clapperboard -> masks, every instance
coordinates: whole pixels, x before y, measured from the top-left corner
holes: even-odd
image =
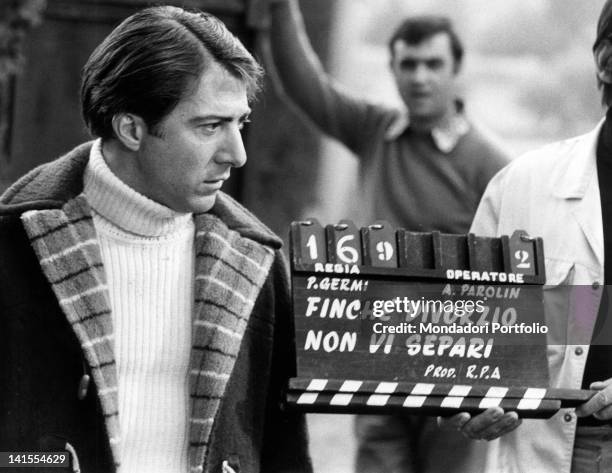
[[[524,418],[548,418],[561,408],[578,406],[593,394],[589,390],[550,389],[546,351],[546,326],[543,313],[542,286],[545,280],[543,243],[541,238],[532,238],[522,231],[496,238],[435,232],[419,233],[393,228],[384,221],[359,229],[350,220],[323,227],[315,218],[290,224],[293,317],[298,373],[289,380],[286,401],[287,407],[307,412],[356,413],[387,413],[400,411],[434,415],[446,415],[462,411],[477,413],[495,405],[516,412]]]

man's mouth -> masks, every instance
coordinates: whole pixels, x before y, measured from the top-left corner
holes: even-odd
[[[215,189],[220,189],[224,183],[229,177],[229,175],[225,175],[221,176],[217,177],[219,178],[208,179],[204,181],[203,181],[206,186]]]

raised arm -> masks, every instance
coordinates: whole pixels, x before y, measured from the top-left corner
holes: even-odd
[[[358,155],[364,153],[376,133],[380,132],[385,120],[389,115],[389,111],[350,94],[345,91],[326,74],[307,37],[302,17],[296,0],[269,0],[271,17],[271,53],[277,75],[281,82],[280,85],[286,94],[322,131],[334,137],[342,142]]]

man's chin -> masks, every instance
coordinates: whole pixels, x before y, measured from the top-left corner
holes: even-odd
[[[410,122],[416,129],[423,128],[428,129],[436,126],[442,119],[444,115],[439,113],[429,108],[426,109],[422,108],[418,108],[415,110],[409,108]]]
[[[176,212],[183,213],[204,213],[210,211],[216,202],[217,192],[213,194],[207,195],[192,195],[179,201],[175,201],[172,205],[167,206]]]
[[[194,196],[188,203],[189,210],[186,212],[199,213],[204,213],[210,211],[214,205],[216,201],[217,195],[217,191],[211,195],[201,196]]]
[[[429,120],[433,118],[435,114],[431,107],[421,104],[416,105],[408,106],[409,113],[412,120]]]

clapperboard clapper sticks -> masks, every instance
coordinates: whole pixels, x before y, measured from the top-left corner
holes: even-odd
[[[384,221],[359,229],[349,220],[323,228],[314,218],[290,224],[292,296],[296,352],[296,376],[289,380],[286,398],[286,407],[308,412],[355,413],[386,413],[400,411],[433,415],[448,415],[463,411],[477,413],[496,405],[526,418],[545,418],[566,407],[575,407],[592,397],[593,391],[550,388],[546,352],[546,326],[544,322],[542,287],[545,280],[543,242],[519,230],[512,235],[498,238],[437,233],[418,233],[392,228]]]
[[[295,378],[290,381],[287,395],[288,403],[307,412],[358,413],[391,413],[399,411],[432,415],[447,415],[453,412],[479,413],[492,406],[499,406],[508,411],[516,411],[521,417],[538,418],[548,418],[561,408],[578,406],[590,398],[593,392],[584,390],[529,388],[523,387],[477,386],[419,383],[318,379],[310,380]]]

